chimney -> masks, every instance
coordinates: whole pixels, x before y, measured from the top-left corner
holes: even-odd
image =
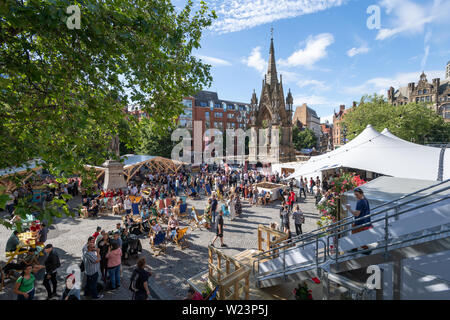
[[[345,105],[340,105],[340,111],[344,111],[345,109]]]
[[[355,108],[357,106],[357,102],[355,101],[353,101],[352,108]]]

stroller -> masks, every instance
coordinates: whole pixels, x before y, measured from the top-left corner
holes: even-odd
[[[126,249],[127,256],[135,256],[139,255],[140,252],[142,252],[142,246],[138,238],[132,235],[131,234],[129,241],[128,240],[128,245]]]

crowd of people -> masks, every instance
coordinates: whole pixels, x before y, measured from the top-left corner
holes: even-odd
[[[206,205],[202,216],[198,217],[194,210],[191,217],[216,233],[210,245],[214,246],[218,239],[221,247],[226,247],[224,240],[224,215],[233,220],[242,215],[242,201],[246,201],[249,206],[267,206],[273,198],[273,194],[256,185],[260,183],[270,182],[281,185],[274,198],[281,199],[280,220],[279,230],[291,237],[290,220],[294,222],[296,235],[301,235],[305,217],[298,204],[309,195],[316,198],[317,203],[327,198],[333,176],[325,177],[322,182],[319,177],[307,179],[302,177],[298,180],[298,194],[294,192],[295,180],[286,181],[287,174],[282,175],[267,173],[261,170],[251,170],[233,169],[228,166],[218,166],[214,165],[201,165],[199,172],[183,169],[173,173],[150,171],[138,172],[125,190],[102,190],[100,181],[94,194],[88,195],[78,179],[72,179],[66,184],[54,185],[53,189],[48,190],[52,197],[59,197],[65,193],[75,196],[80,194],[82,203],[80,217],[85,218],[91,217],[99,218],[99,213],[104,210],[123,216],[123,222],[117,224],[115,230],[107,231],[99,227],[88,239],[82,250],[82,261],[80,268],[84,275],[84,295],[96,299],[102,298],[100,289],[113,291],[121,286],[122,263],[133,253],[137,254],[143,249],[135,236],[149,237],[151,245],[156,236],[165,233],[168,240],[175,240],[180,226],[179,216],[187,197],[195,199],[206,199]],[[47,291],[49,300],[55,296],[57,286],[56,271],[59,266],[59,260],[51,245],[46,245],[43,253],[40,249],[46,241],[48,230],[44,222],[33,221],[30,228],[39,246],[30,250],[15,263],[7,264],[2,270],[8,279],[15,270],[21,273],[14,290],[19,299],[33,299],[35,278],[33,274],[43,268],[47,271],[43,284]],[[145,260],[140,258],[130,280],[133,300],[149,299],[148,278],[151,274],[146,266]],[[78,281],[73,273],[66,276],[65,287],[61,299],[80,299],[80,288],[74,284]],[[12,252],[20,245],[16,230],[8,241],[6,250]],[[24,196],[16,191],[7,209],[13,213],[16,197]],[[41,253],[47,257],[42,267],[36,260]],[[188,297],[198,297],[189,293]]]

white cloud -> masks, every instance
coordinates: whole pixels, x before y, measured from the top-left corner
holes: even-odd
[[[388,88],[391,86],[397,89],[401,87],[407,86],[408,83],[418,81],[422,70],[421,71],[404,73],[399,73],[391,77],[378,77],[370,79],[358,86],[344,87],[343,92],[350,94],[356,94],[361,96],[365,94],[371,94],[373,93],[382,94],[386,96]],[[428,81],[430,81],[435,78],[439,78],[443,79],[444,73],[442,70],[431,70],[429,71],[425,71]]]
[[[329,115],[320,117],[320,123],[326,123],[327,120],[331,125],[333,122],[333,114],[331,114]]]
[[[212,24],[212,30],[219,33],[225,33],[234,32],[255,27],[264,24],[283,19],[296,17],[321,11],[334,7],[342,5],[347,0],[277,0],[279,1],[269,0],[216,0],[207,2],[216,12],[219,18]]]
[[[267,69],[267,62],[266,60],[262,58],[261,52],[261,48],[262,47],[258,46],[254,48],[253,48],[249,56],[243,59],[244,64],[257,70],[260,74],[264,75],[264,74]]]
[[[377,40],[384,40],[392,37],[398,34],[404,33],[409,34],[417,34],[423,33],[425,26],[433,22],[448,24],[450,20],[448,17],[448,13],[450,9],[450,2],[446,0],[443,4],[441,0],[434,0],[433,3],[429,2],[420,5],[408,0],[381,0],[380,5],[385,8],[386,15],[391,17],[391,20],[387,24],[391,27],[387,27],[380,29],[376,37]],[[382,14],[382,24],[385,18]]]
[[[285,60],[281,58],[277,63],[282,66],[287,66],[291,67],[298,66],[312,67],[316,62],[326,57],[327,53],[326,48],[334,42],[334,38],[332,34],[328,33],[324,33],[314,36],[309,36],[306,42],[305,48],[296,51],[289,57]]]
[[[231,63],[225,60],[208,56],[201,55],[197,55],[197,57],[204,61],[206,63],[215,66],[230,66],[231,64]]]
[[[326,85],[324,81],[322,81],[311,79],[305,79],[303,80],[299,80],[297,83],[297,85],[301,88],[310,86],[316,89],[325,90],[331,89],[330,88],[330,87]]]
[[[347,55],[350,57],[352,57],[356,55],[365,53],[369,52],[370,49],[365,45],[361,45],[363,46],[357,47],[359,48],[355,47],[352,48],[347,51]]]

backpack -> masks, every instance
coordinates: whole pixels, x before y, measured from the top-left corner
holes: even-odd
[[[61,266],[61,265],[59,257],[55,252],[56,260],[56,268],[62,267]]]
[[[140,290],[137,287],[137,281],[139,277],[138,273],[137,273],[136,269],[135,269],[132,274],[130,281],[129,290],[133,292],[137,292]]]

